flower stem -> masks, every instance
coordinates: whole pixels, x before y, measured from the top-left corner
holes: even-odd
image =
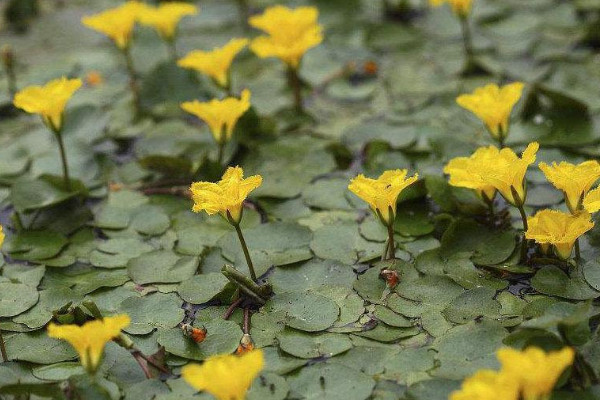
[[[520,205],[517,207],[520,213],[523,223],[523,234],[521,248],[521,261],[525,260],[527,256],[528,241],[526,238],[526,233],[528,229],[527,217],[524,209],[523,205]]]
[[[391,223],[387,225],[388,233],[388,246],[389,244],[387,259],[394,259],[395,257],[395,247],[394,234],[393,223]]]
[[[580,248],[579,237],[575,242],[575,256],[577,261],[579,261],[581,259]]]
[[[248,22],[250,15],[250,11],[248,3],[248,0],[237,0],[238,6],[239,11],[240,21],[245,31],[246,30],[247,31],[249,27]]]
[[[24,228],[24,226],[19,211],[15,210],[14,217],[14,221],[15,227],[18,232],[21,232]]]
[[[71,183],[69,173],[68,165],[65,148],[61,132],[55,132],[55,136],[57,140],[59,148],[62,165],[64,184],[67,191],[71,191]]]
[[[302,91],[302,86],[300,78],[298,74],[298,68],[288,67],[287,73],[288,77],[288,83],[293,93],[294,101],[294,107],[299,114],[304,112],[303,104]]]
[[[254,282],[257,282],[257,278],[252,261],[250,257],[249,251],[245,240],[240,227],[239,222],[238,224],[234,224],[241,246],[243,250],[250,273],[251,277]]]
[[[176,43],[176,39],[174,37],[166,42],[167,44],[169,53],[174,62],[176,63],[178,59]]]
[[[250,324],[251,318],[250,309],[246,307],[247,308],[244,308],[243,330],[244,335],[245,334],[249,334],[250,332]]]
[[[465,53],[467,69],[471,66],[473,60],[473,56],[474,52],[473,51],[472,36],[468,19],[467,15],[459,17],[461,25],[464,49]]]
[[[222,139],[218,144],[218,153],[217,162],[220,167],[223,164],[224,152],[225,147],[225,143]]]
[[[5,343],[3,338],[1,328],[0,331],[0,352],[2,356],[3,362],[7,362],[9,361],[7,353],[5,346]]]
[[[141,111],[141,107],[139,90],[139,86],[137,78],[137,74],[134,67],[133,60],[130,49],[126,47],[123,51],[125,58],[127,70],[129,77],[130,82],[129,83],[131,92],[132,92],[136,117],[137,119],[140,115]]]

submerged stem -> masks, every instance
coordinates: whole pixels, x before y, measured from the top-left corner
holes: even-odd
[[[3,362],[8,362],[8,356],[6,351],[4,339],[3,338],[1,328],[0,330],[0,352],[2,356]]]

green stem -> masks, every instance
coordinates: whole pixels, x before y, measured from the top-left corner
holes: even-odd
[[[19,231],[19,232],[24,230],[24,225],[23,223],[19,212],[15,210],[14,216],[14,220],[16,227],[17,231]]]
[[[174,62],[177,63],[178,57],[177,52],[176,41],[175,37],[166,41],[168,47],[169,53]]]
[[[139,90],[139,86],[137,78],[137,74],[135,70],[132,56],[129,48],[125,48],[123,51],[125,58],[127,70],[129,77],[129,83],[131,92],[132,92],[136,117],[137,119],[141,113],[141,107]]]
[[[580,251],[580,247],[579,238],[575,241],[575,252],[576,260],[579,261],[580,261],[581,257]]]
[[[472,40],[472,36],[469,23],[467,16],[460,16],[459,18],[461,25],[463,40],[463,44],[468,68],[471,66],[473,59],[473,53],[474,55]]]
[[[3,338],[1,328],[0,331],[0,352],[2,356],[3,362],[7,362],[9,361],[7,353],[5,346],[5,343]]]
[[[297,112],[300,114],[304,112],[303,104],[302,91],[302,86],[300,78],[298,74],[298,68],[288,67],[287,73],[288,77],[288,83],[293,93],[294,101],[294,106]]]
[[[505,137],[502,135],[500,135],[498,139],[499,144],[499,148],[502,149],[505,147]]]
[[[6,73],[8,89],[10,97],[13,99],[17,91],[16,78],[16,77],[13,66],[6,66],[5,64],[5,73]]]
[[[389,237],[385,242],[384,249],[381,256],[381,261],[385,261],[389,253]]]
[[[388,238],[389,246],[387,259],[394,259],[395,257],[395,247],[394,234],[393,223],[389,223],[387,227],[388,231]]]
[[[67,191],[71,191],[71,185],[68,166],[65,148],[61,132],[56,131],[55,134],[59,147],[60,155],[62,164],[64,184]]]
[[[241,23],[245,31],[249,29],[248,21],[250,16],[250,9],[248,4],[248,0],[237,0],[239,12]]]
[[[218,153],[217,162],[220,167],[223,163],[224,155],[225,143],[222,139],[218,144]]]
[[[250,257],[249,251],[245,240],[240,227],[239,223],[235,224],[234,224],[241,246],[243,250],[250,273],[251,277],[254,282],[257,282],[257,275],[256,275],[252,261]]]
[[[520,213],[523,223],[523,235],[521,247],[521,261],[525,260],[527,256],[528,241],[526,238],[526,233],[528,229],[527,217],[524,209],[523,205],[521,205],[517,207]]]

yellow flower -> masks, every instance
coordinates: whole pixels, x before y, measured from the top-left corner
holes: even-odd
[[[204,121],[209,127],[217,143],[222,144],[230,140],[237,122],[250,107],[250,90],[244,89],[241,95],[241,99],[230,97],[220,100],[214,99],[208,102],[200,102],[196,100],[189,102],[185,102],[181,104],[182,109],[196,116]]]
[[[135,24],[138,19],[140,12],[145,8],[144,4],[136,1],[130,1],[119,6],[112,8],[91,16],[83,17],[81,21],[83,25],[102,33],[114,41],[118,48],[125,49],[129,46]]]
[[[429,0],[430,5],[434,7],[438,7],[445,3],[449,3],[454,13],[458,16],[462,17],[466,17],[470,13],[472,6],[473,0]]]
[[[111,317],[106,317],[101,320],[95,320],[88,322],[81,326],[73,325],[56,325],[52,323],[48,326],[48,335],[54,338],[66,340],[78,352],[82,366],[90,373],[95,373],[101,361],[104,348],[106,344],[120,335],[121,330],[129,325],[131,319],[126,315],[118,315]]]
[[[477,89],[471,94],[463,94],[456,99],[457,103],[462,107],[470,111],[483,121],[492,136],[498,140],[503,140],[508,136],[510,115],[514,106],[519,100],[522,94],[524,84],[520,82],[515,82],[501,88],[494,84],[490,84]]]
[[[183,367],[181,371],[183,379],[194,388],[200,391],[205,391],[216,397],[217,400],[244,400],[246,393],[254,380],[263,368],[264,364],[264,358],[262,350],[255,350],[239,356],[227,354],[223,355],[212,356],[206,359],[202,365],[194,364],[189,364]]]
[[[489,162],[481,167],[479,173],[480,177],[488,184],[495,187],[508,202],[518,207],[525,203],[526,195],[525,176],[528,166],[535,162],[537,150],[540,148],[538,142],[532,142],[527,146],[520,159],[511,149],[507,148],[500,150],[493,146],[489,146]],[[519,199],[513,197],[513,188]]]
[[[583,202],[583,206],[586,211],[590,213],[594,213],[600,210],[600,186],[590,191],[585,197]]]
[[[80,79],[68,79],[63,77],[51,81],[42,86],[29,86],[20,91],[15,95],[13,103],[17,107],[29,113],[41,115],[44,122],[50,129],[56,132],[60,131],[62,127],[63,113],[67,103],[77,89],[81,88],[82,82]]]
[[[521,393],[524,400],[532,400],[545,399],[552,391],[558,379],[566,368],[573,363],[575,353],[572,348],[566,347],[559,351],[551,351],[547,353],[541,349],[534,347],[529,347],[522,351],[510,348],[498,349],[497,356],[502,366],[502,371],[510,376],[519,383]]]
[[[197,14],[198,10],[196,6],[188,3],[180,2],[168,2],[166,3],[161,3],[158,7],[146,6],[141,9],[139,15],[139,21],[144,25],[153,27],[163,39],[170,41],[174,39],[179,21],[185,16]]]
[[[300,7],[292,9],[279,5],[267,8],[262,15],[254,16],[249,19],[250,25],[265,32],[269,36],[260,36],[253,40],[250,46],[253,52],[262,58],[273,57],[278,57],[291,68],[297,69],[304,54],[310,49],[321,43],[323,39],[321,26],[317,24],[318,16],[318,9],[314,7]]]
[[[532,239],[543,246],[553,245],[557,255],[562,259],[569,259],[576,240],[586,232],[593,228],[594,224],[590,218],[590,214],[586,212],[579,213],[574,215],[565,213],[559,211],[546,209],[538,212],[533,216],[528,218],[528,229],[524,236],[528,239]]]
[[[406,179],[407,170],[386,170],[379,178],[375,179],[367,178],[361,174],[354,178],[347,188],[370,205],[373,210],[379,217],[385,225],[389,225],[394,222],[396,211],[396,205],[398,197],[403,190],[410,185],[418,180],[418,174]]]
[[[481,147],[469,157],[458,157],[451,160],[444,168],[444,173],[449,174],[449,184],[458,187],[463,187],[475,190],[478,195],[487,202],[493,200],[496,192],[496,188],[485,181],[480,174],[481,169],[493,162],[499,151],[494,147]]]
[[[502,372],[498,372],[490,370],[482,370],[477,372],[472,376],[464,380],[460,390],[454,392],[450,395],[449,400],[519,400],[519,390],[518,381],[514,379],[510,376]]]
[[[600,164],[596,161],[586,161],[580,164],[574,165],[564,161],[559,164],[553,163],[551,166],[543,162],[539,164],[539,168],[543,171],[546,177],[552,184],[556,188],[563,191],[565,195],[567,205],[570,211],[574,214],[580,207],[580,202],[584,196],[588,193],[592,186],[600,177]]]
[[[216,183],[206,182],[194,182],[191,186],[192,197],[194,202],[193,211],[196,212],[206,211],[208,215],[219,213],[230,222],[237,225],[241,220],[243,203],[249,193],[261,185],[262,181],[260,174],[243,179],[243,169],[240,167],[229,167],[225,172],[220,181]]]
[[[235,38],[230,40],[227,44],[219,48],[215,48],[211,51],[193,50],[177,62],[179,66],[184,68],[193,69],[210,77],[221,87],[226,88],[229,86],[229,73],[232,62],[236,55],[246,47],[248,40],[244,38]]]
[[[5,235],[3,231],[3,228],[0,224],[0,247],[1,247],[4,241],[5,237]]]

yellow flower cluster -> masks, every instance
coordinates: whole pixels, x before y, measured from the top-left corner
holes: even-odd
[[[240,355],[219,355],[210,357],[205,360],[202,365],[193,364],[189,364],[183,367],[181,372],[184,380],[194,388],[199,391],[204,391],[212,395],[218,400],[244,400],[245,396],[253,381],[264,367],[264,356],[262,350],[253,350]]]
[[[536,142],[532,142],[527,146],[520,159],[510,148],[499,149],[493,146],[479,148],[471,157],[459,157],[452,160],[444,167],[444,172],[450,176],[449,183],[454,186],[473,189],[481,196],[485,195],[488,200],[492,200],[496,189],[510,204],[520,207],[525,203],[526,195],[526,187],[525,176],[528,166],[535,162],[536,154],[540,145]]]
[[[472,376],[464,380],[461,390],[453,392],[449,399],[454,400],[544,400],[548,399],[560,376],[573,362],[575,353],[572,348],[566,347],[558,351],[546,352],[539,348],[529,347],[521,351],[510,348],[504,348],[497,351],[497,356],[501,364],[501,371],[487,370],[480,370]]]
[[[62,339],[68,342],[78,353],[82,366],[91,374],[95,373],[101,361],[106,344],[120,335],[122,329],[128,326],[130,322],[130,317],[124,314],[86,322],[83,326],[73,325],[58,325],[51,323],[48,327],[48,335],[53,338]]]
[[[132,35],[136,22],[153,27],[163,39],[170,41],[174,40],[178,23],[184,16],[197,14],[198,11],[196,6],[183,2],[170,2],[162,4],[157,7],[150,6],[138,1],[129,1],[122,5],[106,10],[94,15],[82,18],[82,23],[88,27],[102,33],[114,41],[118,48],[122,49],[126,49],[130,46]]]
[[[550,183],[563,192],[571,214],[553,210],[541,210],[536,215],[528,217],[524,220],[525,238],[533,240],[540,245],[542,251],[547,255],[552,248],[558,257],[564,260],[570,257],[574,245],[578,238],[594,227],[590,214],[600,210],[600,188],[589,190],[600,177],[600,164],[596,161],[586,161],[577,165],[564,162],[549,165],[543,162],[538,165]],[[444,168],[444,172],[449,175],[449,185],[472,189],[488,203],[492,202],[497,190],[507,202],[519,208],[522,212],[526,199],[526,183],[525,176],[527,169],[536,159],[536,153],[539,147],[538,143],[534,142],[529,144],[520,159],[511,149],[505,148],[500,150],[493,146],[479,148],[469,157],[459,157],[451,160]]]

